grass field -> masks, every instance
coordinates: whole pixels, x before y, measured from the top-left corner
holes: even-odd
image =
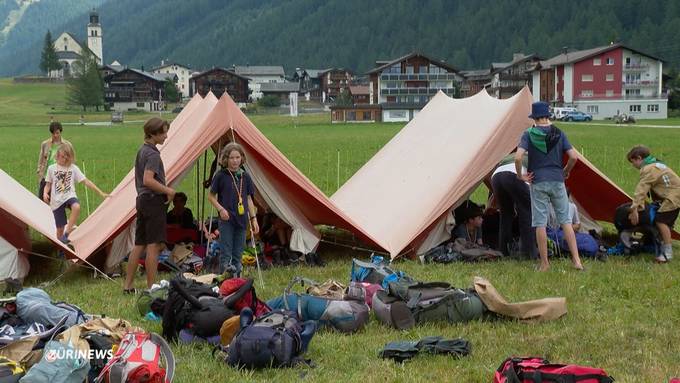
[[[489,382],[500,362],[509,355],[541,355],[551,360],[591,365],[604,368],[620,382],[667,382],[670,376],[680,376],[680,315],[679,264],[656,265],[647,257],[615,258],[606,263],[586,261],[587,272],[574,272],[566,260],[555,260],[551,271],[543,274],[534,273],[532,262],[505,261],[496,263],[425,266],[408,261],[394,265],[421,280],[446,281],[463,288],[470,286],[474,275],[486,276],[510,302],[550,296],[567,296],[570,313],[562,319],[544,324],[530,324],[501,320],[452,325],[420,326],[404,332],[387,329],[374,320],[360,333],[347,336],[328,331],[320,331],[312,341],[308,355],[318,367],[250,372],[233,370],[210,357],[210,348],[201,346],[178,346],[174,348],[178,363],[177,382],[215,381],[320,382],[334,381],[393,382],[447,381],[456,382]],[[252,121],[293,163],[327,194],[331,194],[397,132],[404,124],[330,125],[327,115],[311,115],[292,119],[281,116],[254,116]],[[50,114],[65,122],[77,122],[80,111],[65,109],[62,85],[15,85],[7,80],[0,80],[0,167],[32,191],[36,187],[35,170],[40,141],[48,137],[47,126]],[[680,130],[666,129],[567,124],[561,125],[577,148],[626,191],[632,192],[638,173],[625,162],[625,152],[635,143],[645,143],[672,168],[680,169],[680,156],[677,145]],[[106,191],[110,191],[132,166],[135,153],[141,141],[141,122],[110,127],[65,125],[64,135],[76,146],[79,165],[93,181]],[[54,299],[78,304],[88,312],[127,319],[150,330],[161,332],[159,324],[142,321],[136,312],[133,298],[121,294],[120,285],[92,278],[89,271],[75,270],[47,289]],[[461,336],[472,341],[472,355],[459,360],[438,356],[420,356],[403,366],[379,359],[376,354],[384,344],[393,340],[414,340],[427,335]],[[366,253],[322,247],[320,251],[330,262],[325,268],[286,267],[264,272],[265,288],[258,291],[259,297],[270,298],[279,295],[292,276],[303,275],[318,280],[332,279],[347,282],[352,257],[367,257]],[[33,258],[33,271],[27,284],[37,284],[58,274],[58,265],[55,261]],[[195,177],[192,172],[179,188],[190,195],[189,207],[193,209]],[[87,115],[87,121],[107,121],[108,113]],[[101,201],[89,194],[90,210]],[[80,188],[78,194],[82,201],[86,193]],[[37,248],[51,251],[44,243]],[[149,115],[139,114],[140,121]]]

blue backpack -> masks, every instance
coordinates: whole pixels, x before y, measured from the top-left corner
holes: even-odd
[[[391,269],[383,259],[384,257],[372,255],[371,258],[371,262],[365,262],[354,259],[353,260],[350,278],[350,281],[365,282],[382,285],[383,289],[387,289],[390,282],[398,282],[415,283],[416,281],[405,273],[401,271],[395,271]]]
[[[253,369],[275,367],[289,367],[308,362],[302,358],[316,330],[316,323],[312,321],[300,322],[294,312],[282,310],[275,310],[255,319],[251,308],[244,308],[241,313],[241,328],[226,350],[227,355],[225,361],[232,366],[249,368]]]

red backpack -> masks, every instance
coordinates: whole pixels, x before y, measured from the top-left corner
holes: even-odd
[[[558,383],[562,382],[585,383],[610,383],[615,381],[603,369],[574,365],[552,364],[545,359],[538,357],[513,357],[505,360],[495,372],[494,383]]]
[[[259,317],[271,311],[271,309],[262,301],[257,298],[252,279],[238,278],[231,278],[222,282],[219,289],[220,296],[224,297],[224,304],[228,307],[236,311],[236,313],[240,313],[243,308],[248,307],[254,312],[256,317]]]
[[[95,382],[114,383],[171,383],[174,376],[175,362],[174,357],[167,342],[158,334],[141,332],[128,332],[123,338],[115,354],[101,371]],[[165,364],[165,368],[161,367],[161,362]]]

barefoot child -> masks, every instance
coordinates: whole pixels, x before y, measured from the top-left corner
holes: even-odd
[[[631,223],[636,226],[639,221],[639,211],[645,209],[645,203],[648,193],[652,194],[652,199],[661,203],[654,220],[663,241],[662,253],[655,259],[659,262],[666,262],[672,258],[672,243],[671,232],[680,211],[680,178],[667,166],[651,154],[650,149],[642,145],[632,147],[627,155],[627,159],[632,166],[640,170],[640,179],[636,187],[629,216]]]
[[[57,228],[57,237],[64,242],[68,242],[68,236],[78,219],[80,211],[80,205],[76,195],[75,184],[83,182],[85,186],[95,191],[105,199],[108,195],[100,190],[94,183],[87,179],[78,167],[74,164],[75,160],[75,154],[72,145],[67,142],[63,142],[58,148],[56,154],[56,163],[48,167],[45,186],[42,197],[45,202],[50,204],[54,215]],[[66,215],[66,209],[72,210],[67,222]]]

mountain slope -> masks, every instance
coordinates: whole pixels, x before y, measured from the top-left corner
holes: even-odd
[[[473,1],[422,0],[376,0],[369,2],[358,0],[228,0],[117,0],[105,2],[98,7],[103,28],[105,63],[115,59],[127,65],[151,67],[164,58],[202,68],[239,64],[262,65],[283,65],[289,74],[296,67],[318,68],[331,66],[346,67],[362,72],[371,68],[375,60],[395,58],[415,49],[444,60],[459,68],[487,67],[492,61],[510,61],[513,52],[535,53],[548,58],[565,48],[580,49],[604,45],[612,41],[621,41],[641,50],[665,58],[672,67],[680,64],[680,44],[675,38],[680,27],[680,3],[673,0],[648,0],[643,4],[634,0],[575,0],[568,2],[538,2],[530,0],[481,0]],[[48,24],[39,32],[33,32],[33,42],[24,44],[14,52],[0,47],[0,75],[37,72],[40,43]],[[83,34],[87,20],[87,11],[66,22],[61,29],[52,29],[54,36],[65,30]],[[52,3],[68,3],[76,0],[51,0]],[[27,20],[24,16],[17,29]]]

